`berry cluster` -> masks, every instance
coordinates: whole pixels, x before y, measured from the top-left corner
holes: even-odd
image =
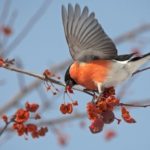
[[[116,106],[120,106],[120,102],[115,96],[115,91],[113,87],[112,87],[104,90],[103,94],[98,98],[97,102],[89,102],[87,105],[87,112],[89,120],[91,120],[91,126],[90,124],[89,128],[92,133],[97,133],[102,131],[104,126],[104,124],[108,124],[112,123],[115,119],[118,121],[118,125],[119,124],[121,120],[116,118],[114,112],[113,112]],[[127,123],[135,123],[135,120],[131,117],[129,113],[126,109],[125,107],[121,107],[122,117]]]
[[[61,104],[60,109],[60,111],[64,114],[71,114],[73,111],[73,106],[77,106],[78,104],[78,102],[76,101],[72,101],[74,102],[68,103],[67,104],[65,103]]]
[[[53,76],[54,77],[59,80],[60,80],[60,77],[55,75],[55,74],[50,71],[47,69],[45,71],[44,69],[43,75],[45,78],[45,83],[44,81],[45,85],[45,86],[48,92],[49,91],[50,91],[54,94],[52,95],[57,95],[58,91],[59,93],[59,88],[58,90],[50,80]]]
[[[74,106],[78,106],[78,101],[74,100],[72,100],[71,96],[69,94],[73,94],[74,93],[72,87],[71,88],[68,84],[65,88],[64,94],[67,94],[67,95],[71,101],[72,102],[66,103],[64,98],[64,103],[60,105],[60,110],[62,113],[63,114],[71,114],[73,112],[73,108]]]
[[[36,120],[41,118],[39,114],[35,112],[38,110],[39,106],[38,104],[33,103],[33,104],[26,102],[25,107],[25,108],[18,109],[11,119],[9,120],[7,116],[5,115],[2,116],[3,121],[8,125],[8,124],[13,123],[12,128],[17,132],[19,136],[26,135],[30,134],[32,137],[33,138],[37,138],[41,136],[44,136],[48,130],[48,128],[47,127],[43,127],[39,128],[38,127],[37,125],[32,123],[28,123],[29,119],[34,119]]]

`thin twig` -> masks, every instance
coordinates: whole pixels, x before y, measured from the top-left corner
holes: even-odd
[[[51,126],[64,123],[70,121],[72,121],[78,119],[86,118],[87,117],[87,113],[75,113],[75,114],[63,117],[62,117],[56,119],[52,119],[47,121],[43,121],[38,124],[39,126],[46,125]]]
[[[150,104],[141,105],[135,104],[129,104],[121,103],[117,106],[121,106],[134,107],[144,107],[142,108],[149,107],[150,105]]]
[[[13,30],[14,24],[17,18],[18,14],[17,10],[14,10],[11,14],[11,16],[10,16],[8,21],[6,25],[6,26],[10,28],[13,34]],[[3,36],[3,42],[2,40],[3,46],[4,47],[5,47],[9,41],[9,40],[11,36]],[[3,49],[2,48],[2,50],[3,50]]]
[[[0,116],[8,111],[9,109],[18,104],[19,101],[25,96],[30,93],[36,88],[41,85],[42,81],[38,79],[35,80],[28,85],[27,85],[24,87],[13,96],[10,100],[5,100],[8,102],[3,106],[1,106],[0,111]],[[55,73],[57,73],[63,71],[66,67],[66,65],[70,64],[70,59],[69,61],[65,61],[50,68],[51,71]]]
[[[131,75],[133,76],[138,73],[145,71],[150,69],[150,67],[146,67],[146,68],[138,70]]]
[[[11,1],[9,0],[5,0],[4,3],[3,9],[0,16],[0,23],[1,23],[5,24],[5,20],[6,20],[9,14],[10,7]]]
[[[48,81],[61,86],[65,87],[66,85],[63,83],[55,79],[46,77],[46,79],[44,75],[42,75],[30,72],[31,71],[27,71],[16,67],[15,66],[6,64],[5,66],[5,64],[1,67],[15,72],[21,73],[26,75],[31,76],[35,78],[39,79],[43,81]],[[93,94],[87,91],[79,89],[80,88],[72,88],[75,90],[83,92],[88,94],[92,96],[93,96]],[[134,75],[138,73],[140,73],[146,70],[150,69],[150,67],[146,68],[143,69],[139,70],[138,70],[134,73],[132,74]]]
[[[87,118],[87,113],[85,112],[81,112],[83,113],[75,113],[71,115],[60,117],[61,118],[52,119],[44,121],[43,120],[36,125],[40,126],[52,126],[65,123],[66,122],[74,121],[75,120],[80,119]],[[149,107],[150,105],[150,104],[145,104],[143,103],[148,103],[150,102],[149,98],[148,100],[138,101],[137,101],[133,103],[128,104],[126,103],[121,103],[118,105],[119,107],[122,106],[126,106],[132,108],[138,107],[141,108]],[[14,131],[11,129],[13,128],[9,128],[5,131],[10,132]]]
[[[0,53],[0,56],[6,57],[14,48],[16,48],[27,35],[31,30],[37,22],[43,15],[50,5],[50,3],[53,1],[51,0],[45,0],[43,3],[33,16],[31,16],[31,17],[27,23],[21,31],[12,42],[12,43],[9,44],[5,49],[5,50]]]
[[[1,137],[2,135],[9,125],[13,120],[15,118],[12,118],[9,122],[5,122],[5,126],[1,129],[0,134]]]
[[[36,124],[39,126],[53,126],[58,124],[62,124],[66,122],[73,121],[77,119],[82,119],[87,117],[87,113],[83,112],[84,113],[75,113],[72,115],[64,116],[59,118],[47,120],[46,121],[42,121]],[[7,131],[13,131],[12,128],[7,128],[6,132]]]
[[[8,126],[8,124],[5,124],[5,125],[0,132],[0,136],[2,136],[2,135],[7,128]]]
[[[118,37],[114,39],[114,41],[116,44],[120,44],[126,41],[128,41],[136,37],[142,33],[147,31],[150,30],[150,23],[146,24],[144,24],[135,28],[136,29],[133,29],[125,33],[120,36],[118,36]]]
[[[132,78],[129,80],[125,83],[124,82],[124,86],[123,84],[119,92],[118,93],[117,97],[118,99],[122,99],[126,94],[129,89],[132,85],[134,83],[135,79],[138,79],[136,78]]]
[[[19,87],[21,90],[24,86],[25,88],[26,83],[25,80],[25,76],[19,73],[18,72],[17,76]],[[23,64],[21,60],[22,59],[17,59],[16,67],[17,66],[19,68],[23,69],[24,67],[23,68]]]
[[[38,79],[43,80],[41,81],[51,82],[58,85],[65,87],[66,85],[63,83],[55,79],[47,77],[45,79],[45,76],[43,75],[38,74],[30,72],[30,71],[25,70],[15,67],[16,66],[5,64],[7,65],[3,65],[2,68],[4,68],[8,70],[24,74]],[[93,96],[93,94],[87,91],[85,91],[79,88],[72,88],[75,90],[86,93],[92,96]]]

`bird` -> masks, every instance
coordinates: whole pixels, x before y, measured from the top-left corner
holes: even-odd
[[[94,12],[90,12],[86,5],[82,10],[79,4],[75,4],[75,7],[68,3],[68,9],[62,4],[62,21],[65,35],[66,39],[73,62],[66,71],[64,78],[66,85],[72,88],[73,86],[78,85],[82,86],[86,89],[92,91],[97,91],[100,95],[104,90],[105,88],[114,87],[126,80],[130,78],[142,65],[150,61],[150,53],[145,54],[141,56],[134,55],[135,53],[120,55],[119,56],[118,51],[114,43],[111,38],[107,35],[101,25],[96,18]]]

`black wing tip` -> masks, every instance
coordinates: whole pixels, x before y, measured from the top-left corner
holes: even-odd
[[[135,54],[136,53],[133,53],[129,54],[125,54],[116,56],[115,60],[120,61],[125,61],[130,60],[130,61],[134,58],[132,58]]]
[[[135,61],[136,61],[145,57],[150,56],[150,51],[149,53],[139,56],[135,57],[130,60],[130,62]],[[135,54],[136,56],[136,53]]]

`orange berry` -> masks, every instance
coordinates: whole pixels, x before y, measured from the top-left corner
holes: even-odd
[[[37,130],[37,126],[34,124],[28,124],[26,125],[27,129],[27,132],[36,132]]]
[[[10,27],[6,26],[5,25],[2,29],[3,33],[7,36],[10,36],[12,33],[12,29]]]
[[[78,105],[78,101],[74,101],[71,103],[75,106],[77,106]]]
[[[87,110],[88,118],[91,120],[95,120],[93,119],[99,118],[101,111],[99,108],[97,108],[96,104],[95,104],[91,102],[90,101],[87,105]]]
[[[43,73],[44,76],[48,78],[49,78],[53,75],[52,74],[47,68]]]
[[[97,106],[101,111],[103,111],[107,110],[107,105],[105,101],[98,101]]]
[[[13,125],[13,129],[17,130],[18,135],[21,136],[25,133],[26,133],[26,126],[25,128],[24,124],[20,123],[14,123]]]
[[[46,127],[41,127],[39,131],[38,132],[39,136],[45,136],[46,132],[48,132],[48,128]]]
[[[66,146],[68,141],[68,139],[66,135],[64,134],[59,134],[57,138],[58,138],[57,141],[58,139],[58,144],[60,144],[62,146]]]
[[[60,109],[60,111],[64,114],[66,114],[68,110],[67,106],[65,105],[67,104],[61,104]]]
[[[67,106],[67,113],[71,114],[73,110],[73,107],[71,103],[69,103],[65,106]]]
[[[36,112],[39,107],[39,105],[34,103],[33,104],[26,102],[25,106],[27,111],[34,112]]]
[[[4,65],[5,61],[4,62],[3,58],[0,58],[0,67],[2,67]]]
[[[36,114],[35,115],[35,120],[40,119],[41,119],[41,117],[38,113]]]
[[[130,123],[136,123],[135,119],[130,116],[130,114],[125,107],[121,107],[122,117],[123,118],[125,122]]]
[[[106,140],[110,140],[115,137],[116,137],[117,134],[116,133],[114,130],[108,130],[105,134],[105,138]]]
[[[66,87],[66,91],[65,89],[66,92],[73,93],[72,87],[68,85]]]
[[[119,100],[114,96],[109,96],[106,100],[107,105],[111,106],[115,106],[119,105]]]
[[[2,117],[3,121],[6,123],[8,123],[8,119],[7,115],[4,114]]]
[[[17,123],[21,123],[26,122],[29,118],[30,115],[28,111],[23,109],[19,109],[15,114],[15,120]]]
[[[39,136],[38,132],[36,131],[37,132],[32,132],[31,134],[32,138],[38,138]]]

